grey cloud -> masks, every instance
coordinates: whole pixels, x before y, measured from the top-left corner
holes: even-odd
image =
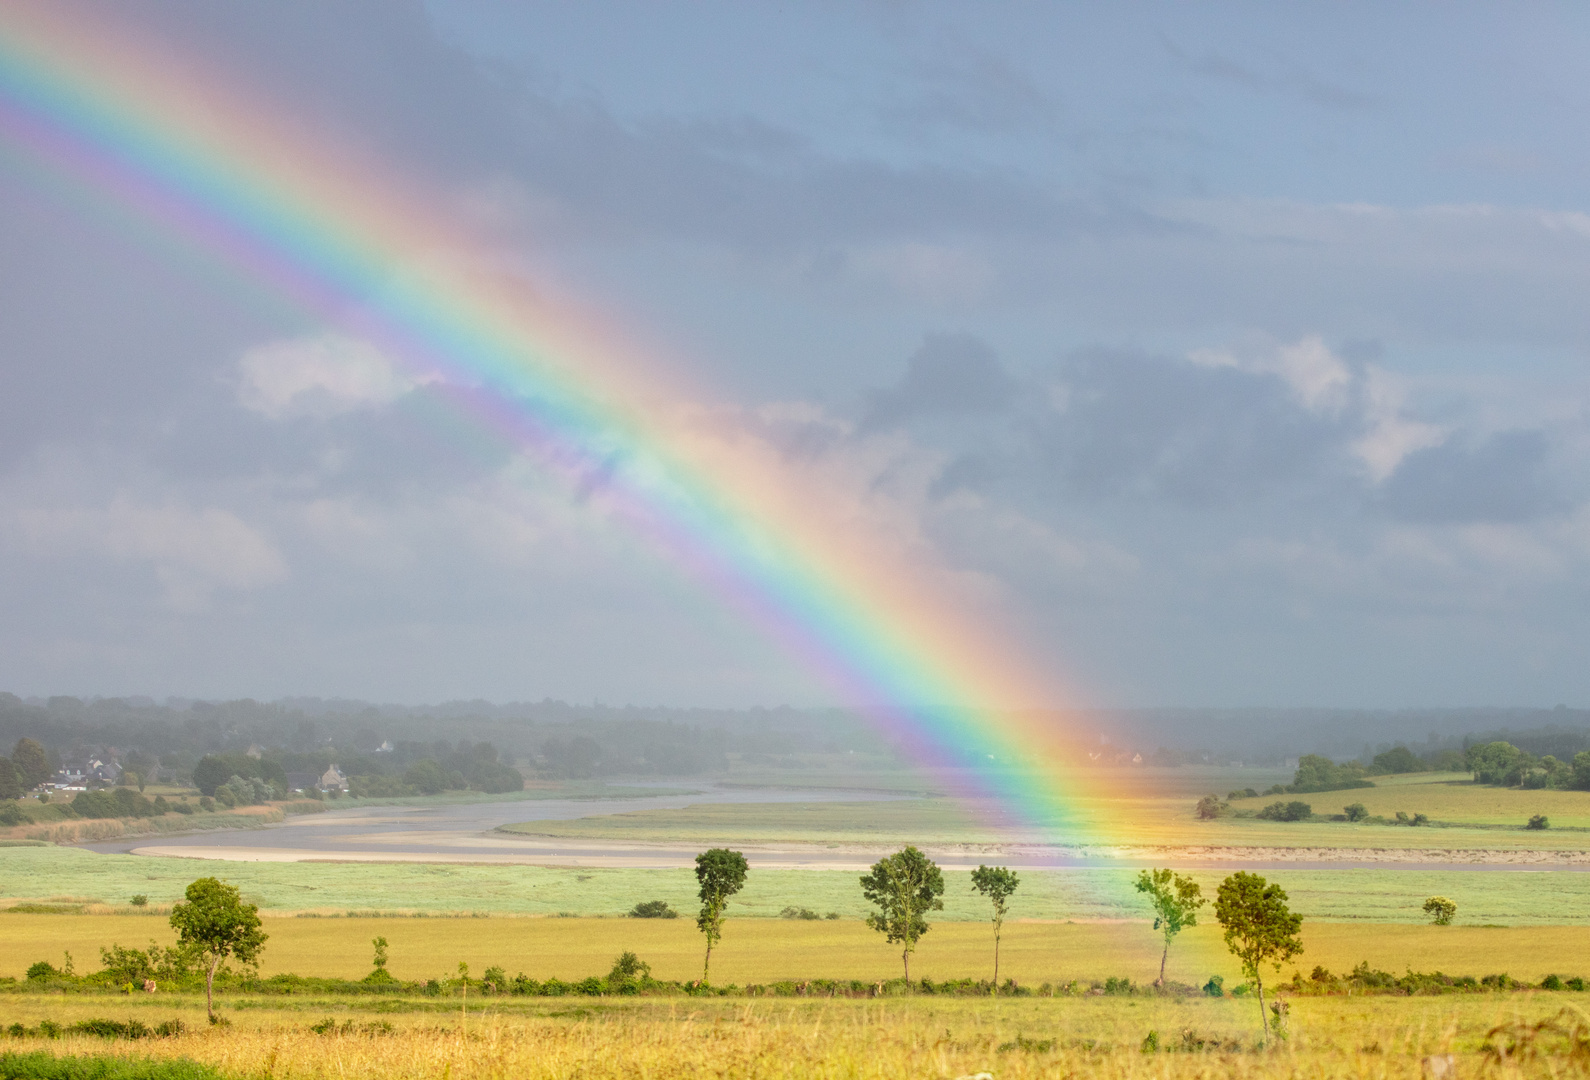
[[[862,419],[863,431],[898,424],[919,417],[989,414],[1005,410],[1014,400],[1018,386],[1005,370],[992,348],[974,336],[955,334],[931,335],[908,360],[906,373],[898,385],[873,393]]]
[[[1548,467],[1551,443],[1543,431],[1504,431],[1481,441],[1456,441],[1408,454],[1374,499],[1376,507],[1401,520],[1432,524],[1459,524],[1475,522],[1523,522],[1564,509],[1567,504]]]

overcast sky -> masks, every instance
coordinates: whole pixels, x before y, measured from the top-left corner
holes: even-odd
[[[779,422],[777,436],[890,501],[950,569],[983,579],[1008,629],[1091,703],[1125,705],[1583,705],[1590,701],[1590,301],[1590,9],[1561,5],[879,3],[177,2],[133,0],[122,9],[298,119],[424,180],[521,254],[525,274],[584,302],[724,403]],[[0,161],[0,687],[24,694],[340,695],[409,702],[469,697],[706,705],[826,703],[831,694],[692,582],[545,479],[444,437],[424,419],[426,391],[369,347],[56,186],[8,148]]]

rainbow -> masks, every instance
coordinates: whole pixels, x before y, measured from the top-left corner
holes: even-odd
[[[9,4],[0,11],[0,157],[75,186],[79,197],[112,206],[168,245],[176,238],[310,316],[363,338],[435,383],[472,427],[490,432],[582,492],[718,593],[943,778],[999,807],[999,818],[1046,830],[1074,828],[1078,778],[1067,769],[1070,735],[1036,707],[1055,698],[1053,681],[1012,660],[1017,652],[955,595],[954,583],[908,535],[820,477],[801,474],[727,415],[661,381],[655,362],[600,328],[603,321],[571,300],[549,301],[503,265],[505,257],[424,186],[393,180],[391,169],[303,133],[260,101],[125,24],[94,21],[41,4]],[[999,767],[967,768],[971,750]]]

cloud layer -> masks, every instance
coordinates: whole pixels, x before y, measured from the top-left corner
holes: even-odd
[[[1367,9],[1345,35],[1306,11],[991,8],[985,17],[934,4],[760,12],[714,4],[666,14],[635,4],[610,20],[568,5],[296,0],[264,7],[136,0],[125,16],[306,124],[381,160],[473,229],[493,258],[550,295],[574,295],[710,400],[688,401],[706,442],[768,462],[823,515],[854,521],[859,543],[894,544],[1076,694],[1103,704],[1546,705],[1590,696],[1584,616],[1590,561],[1584,264],[1590,255],[1590,199],[1573,137],[1590,90],[1575,49],[1590,33],[1572,14],[1456,15],[1415,52],[1398,14]],[[448,420],[442,377],[408,368],[332,317],[285,309],[252,282],[70,198],[7,157],[0,165],[0,596],[14,617],[0,634],[0,686],[28,693],[350,694],[372,698],[559,697],[672,704],[813,703],[831,694],[663,555],[610,519],[594,489],[571,490],[515,450]]]

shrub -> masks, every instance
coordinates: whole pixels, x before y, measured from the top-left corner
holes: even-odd
[[[1420,813],[1415,813],[1410,822],[1410,826],[1428,826],[1430,820],[1427,815]]]
[[[780,918],[795,920],[818,920],[822,917],[813,910],[806,907],[787,906],[780,911]]]
[[[627,913],[629,917],[638,918],[654,918],[673,919],[678,917],[678,912],[672,908],[665,900],[652,900],[638,903]]]
[[[40,961],[33,964],[27,969],[25,979],[32,981],[39,981],[46,980],[56,977],[59,973],[52,965],[45,961]]]
[[[1530,830],[1545,830],[1549,828],[1549,820],[1547,816],[1543,814],[1534,814],[1528,821],[1526,828]]]
[[[1200,820],[1213,820],[1219,816],[1223,807],[1217,795],[1211,794],[1199,800],[1195,807],[1195,815]]]
[[[145,894],[134,894],[130,900],[131,905],[137,907],[143,907],[148,905],[148,896]]]
[[[1564,982],[1557,974],[1548,974],[1541,982],[1540,987],[1542,990],[1557,991],[1564,989]]]
[[[1260,810],[1257,815],[1260,819],[1291,822],[1306,820],[1313,815],[1311,805],[1300,801],[1293,801],[1285,803],[1277,801]]]
[[[1115,996],[1131,995],[1134,991],[1133,983],[1129,978],[1121,977],[1108,977],[1103,985],[1103,990],[1106,995]]]
[[[1443,896],[1431,896],[1424,902],[1423,909],[1425,913],[1431,916],[1433,924],[1442,926],[1450,925],[1457,911],[1457,905],[1451,900]]]
[[[1344,812],[1346,819],[1350,822],[1360,822],[1366,820],[1369,816],[1366,807],[1361,803],[1354,803],[1344,807]]]

